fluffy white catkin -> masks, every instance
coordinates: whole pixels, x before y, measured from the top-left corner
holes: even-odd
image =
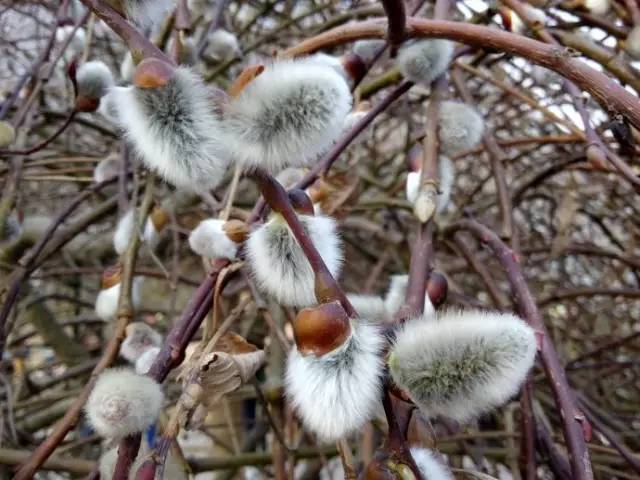
[[[334,441],[361,428],[374,414],[379,404],[383,366],[380,356],[384,343],[384,338],[376,326],[359,321],[352,321],[352,334],[344,344],[335,350],[320,357],[312,355],[302,356],[295,347],[288,355],[286,375],[286,393],[306,428],[317,435],[320,440],[327,442]]]
[[[439,460],[433,452],[427,449],[415,446],[410,448],[410,452],[414,460],[424,479],[433,480],[454,480],[454,477],[450,470]]]
[[[392,275],[387,293],[384,299],[385,307],[390,319],[394,316],[405,302],[406,293],[408,285],[408,275]],[[425,300],[423,314],[424,318],[432,318],[435,314],[435,309],[427,292],[425,294]]]
[[[248,167],[260,168],[275,173],[289,166],[308,166],[322,153],[327,150],[342,132],[345,118],[350,111],[352,99],[349,87],[345,78],[333,68],[310,57],[299,60],[280,60],[268,65],[262,73],[246,86],[240,95],[231,102],[225,113],[226,144],[234,158]]]
[[[210,101],[210,93],[200,77],[185,67],[179,67],[165,86],[157,88],[115,87],[110,92],[121,125],[147,167],[157,172],[176,187],[192,191],[205,191],[216,186],[221,180],[227,168],[221,135],[221,124]]]
[[[140,356],[135,362],[135,372],[141,375],[146,375],[155,361],[157,357],[160,352],[160,347],[151,347],[144,351]]]
[[[241,52],[237,38],[234,34],[223,29],[216,29],[208,38],[208,43],[205,51],[205,55],[219,62],[223,62],[241,56]]]
[[[80,55],[83,53],[86,37],[84,29],[80,27],[81,28],[76,29],[73,36],[64,52],[63,56],[66,61],[69,61],[75,57]],[[72,35],[75,27],[72,25],[57,27],[56,34],[56,43],[60,45],[64,43],[68,37]]]
[[[439,158],[439,190],[436,213],[442,213],[450,203],[453,186],[455,181],[455,168],[453,163],[448,157],[441,155]],[[409,172],[406,181],[406,196],[408,201],[412,203],[416,201],[419,192],[421,171]]]
[[[446,155],[452,156],[461,151],[469,149],[477,145],[482,138],[484,130],[484,120],[480,114],[472,107],[464,103],[452,101],[445,101],[440,104],[438,132],[442,152]]]
[[[134,210],[130,209],[119,219],[114,232],[113,241],[114,249],[118,255],[122,255],[126,250],[136,227],[135,225]]]
[[[96,432],[103,437],[117,439],[145,430],[155,422],[163,403],[163,393],[160,385],[149,377],[139,375],[130,370],[113,368],[104,371],[98,378],[94,387],[89,396],[85,409],[88,421]]]
[[[399,69],[405,78],[413,82],[422,84],[428,86],[438,77],[446,71],[451,61],[454,50],[454,43],[448,40],[438,39],[426,39],[408,42],[402,45],[396,58],[396,63]]]
[[[114,79],[110,69],[107,65],[100,61],[90,61],[81,65],[76,72],[76,78],[79,96],[84,96],[90,98],[102,98],[114,84]]]
[[[116,317],[117,311],[118,301],[120,293],[120,283],[118,283],[106,289],[100,290],[96,299],[95,308],[96,313],[99,318],[106,321],[112,320]],[[132,283],[132,290],[131,294],[133,306],[135,310],[140,304],[140,291],[143,279],[142,277],[134,277]]]
[[[246,244],[246,251],[250,266],[259,287],[283,305],[304,307],[316,304],[314,285],[315,277],[312,269],[303,251],[282,216],[273,213],[269,220],[251,233]],[[335,278],[340,273],[343,257],[342,248],[335,221],[329,217],[319,215],[315,216],[299,215],[300,220],[327,267]]]
[[[122,5],[127,18],[143,28],[152,27],[160,23],[170,12],[175,5],[174,0],[122,0]]]
[[[228,237],[223,228],[225,221],[218,219],[207,219],[202,221],[191,233],[189,237],[189,243],[190,247],[194,253],[207,258],[226,258],[232,260],[236,258],[238,248],[238,244],[233,241]]]
[[[108,179],[118,174],[120,169],[121,164],[121,160],[118,154],[111,154],[99,162],[94,169],[93,176],[94,182],[99,183]]]
[[[398,332],[389,359],[390,372],[395,382],[408,392],[413,401],[429,416],[441,415],[464,422],[501,405],[517,392],[533,364],[536,352],[536,343],[534,331],[515,315],[484,311],[448,311],[438,316],[438,322],[429,322],[420,317],[409,321]]]
[[[144,322],[133,322],[128,325],[126,329],[126,336],[120,347],[120,355],[128,361],[134,364],[141,357],[143,353],[152,348],[160,346],[162,342],[162,335]]]
[[[391,319],[386,308],[384,300],[381,297],[373,295],[357,294],[348,294],[347,297],[357,313],[359,317],[368,319],[375,323],[382,323],[387,322]]]

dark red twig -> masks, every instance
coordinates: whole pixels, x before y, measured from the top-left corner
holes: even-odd
[[[466,219],[458,222],[450,228],[452,232],[461,229],[470,231],[492,250],[504,269],[510,284],[521,314],[527,322],[541,334],[541,345],[539,353],[546,374],[550,383],[563,425],[563,431],[570,456],[570,460],[573,478],[577,480],[589,480],[593,479],[590,456],[586,446],[584,431],[587,427],[588,423],[584,415],[576,404],[574,396],[557,353],[531,293],[524,278],[517,256],[494,232],[474,219]]]

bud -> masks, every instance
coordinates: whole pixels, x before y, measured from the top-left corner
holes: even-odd
[[[274,213],[267,222],[251,233],[246,245],[247,258],[255,278],[259,287],[283,305],[303,307],[316,304],[315,287],[315,275],[303,251],[282,216]],[[335,221],[330,217],[322,216],[299,215],[299,219],[330,272],[335,277],[340,273],[343,255]]]
[[[446,300],[448,292],[448,283],[445,276],[438,272],[432,271],[430,274],[427,284],[427,294],[431,302],[435,307],[439,307]]]
[[[351,107],[351,94],[345,78],[333,68],[310,58],[296,60],[280,60],[266,66],[263,72],[247,85],[237,97],[232,99],[224,113],[225,141],[234,158],[249,168],[258,167],[270,172],[277,172],[289,166],[309,166],[318,156],[329,148],[342,132],[343,122]]]
[[[130,370],[112,368],[102,372],[89,396],[85,409],[88,421],[96,432],[103,437],[113,439],[120,439],[132,434],[144,431],[154,423],[161,409],[164,397],[160,385],[148,377],[139,375]]]
[[[438,192],[434,190],[434,183],[429,183],[420,188],[421,170],[415,171],[410,171],[407,176],[405,193],[408,201],[414,204],[414,214],[423,222],[427,221],[422,219],[426,215],[433,204],[436,213],[440,214],[450,205],[452,191],[455,181],[455,168],[453,162],[447,157],[442,154],[439,158],[438,165],[439,176],[438,181]],[[422,204],[418,201],[421,193],[425,198],[421,199]],[[418,213],[418,207],[421,208],[422,217]]]
[[[197,48],[193,40],[189,38],[185,38],[182,32],[180,34],[180,41],[176,44],[174,36],[169,41],[165,50],[168,53],[174,58],[178,64],[189,66],[192,66],[196,64],[198,60]]]
[[[160,347],[152,347],[147,349],[139,356],[135,362],[135,369],[136,373],[142,375],[146,375],[149,371],[151,367],[154,363],[157,357],[160,352]]]
[[[286,375],[286,393],[306,428],[317,435],[320,440],[328,442],[336,440],[363,427],[374,415],[380,399],[383,364],[380,357],[385,341],[379,329],[363,320],[349,320],[340,306],[334,303],[322,306],[314,312],[305,311],[295,321],[297,347],[292,349],[288,356]],[[314,351],[318,354],[305,354],[300,350],[301,344],[306,352]],[[320,340],[314,340],[314,332],[319,335]]]
[[[205,57],[221,63],[229,61],[235,58],[240,58],[242,54],[237,37],[233,34],[223,29],[217,28],[208,38],[208,43],[204,53]]]
[[[160,346],[162,342],[162,336],[150,326],[143,322],[132,322],[126,328],[126,336],[120,347],[120,355],[129,362],[135,364],[142,354],[151,348]]]
[[[120,170],[121,166],[121,158],[119,154],[113,153],[99,161],[94,169],[93,178],[95,183],[100,183],[118,174]]]
[[[143,240],[152,250],[156,248],[160,242],[161,234],[169,222],[169,214],[162,207],[157,205],[152,210],[145,223],[143,234]]]
[[[101,61],[91,61],[85,63],[79,67],[76,73],[77,90],[76,103],[76,110],[86,112],[93,112],[99,107],[100,100],[114,84],[113,76],[109,68]]]
[[[176,187],[192,191],[208,191],[219,183],[226,171],[228,163],[224,154],[220,120],[210,99],[211,95],[201,78],[186,67],[174,68],[161,61],[148,59],[142,62],[136,71],[134,82],[136,86],[128,87],[116,87],[109,93],[118,114],[118,122],[123,128],[147,167],[157,172]]]
[[[448,40],[438,39],[424,39],[406,42],[400,47],[396,60],[396,64],[405,78],[412,81],[426,86],[430,86],[432,82],[447,70],[452,59],[454,50],[454,43]]]
[[[413,212],[417,219],[422,223],[426,223],[435,213],[437,205],[437,191],[434,183],[428,183],[430,184],[423,185],[418,194],[413,206]]]
[[[191,233],[189,239],[189,244],[192,250],[197,254],[209,259],[220,258],[226,258],[232,260],[237,258],[238,249],[241,243],[247,238],[249,231],[248,226],[243,222],[236,220],[227,221],[216,219],[208,219],[202,221]]]
[[[437,322],[427,321],[422,317],[407,321],[398,332],[389,357],[389,368],[394,381],[409,394],[410,398],[430,417],[441,415],[464,422],[501,405],[517,392],[534,362],[536,351],[536,340],[534,331],[515,315],[481,311],[450,311],[437,315]]]
[[[0,148],[6,147],[13,143],[15,139],[15,130],[13,126],[9,123],[4,121],[0,121]]]
[[[298,351],[304,356],[309,355],[322,356],[343,345],[351,333],[349,318],[339,302],[333,302],[324,304],[311,308],[306,308],[300,311],[293,323],[294,337]]]
[[[116,317],[120,292],[122,268],[119,264],[105,269],[102,278],[102,287],[96,299],[95,310],[98,317],[105,321],[113,320]],[[142,277],[134,277],[132,281],[132,288],[131,295],[132,305],[134,309],[138,308],[140,301],[140,291],[143,279]]]

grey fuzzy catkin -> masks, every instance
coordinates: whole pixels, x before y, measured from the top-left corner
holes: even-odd
[[[205,191],[215,187],[222,179],[228,165],[221,136],[221,122],[210,100],[210,92],[199,77],[186,67],[178,67],[166,85],[157,88],[117,87],[110,91],[120,123],[146,165],[160,174],[169,182],[182,189],[194,191]]]
[[[395,382],[409,393],[410,397],[429,416],[442,415],[464,422],[501,405],[517,392],[533,363],[536,351],[536,342],[533,330],[515,315],[480,311],[469,311],[463,312],[449,311],[438,315],[438,321],[433,323],[421,318],[409,320],[397,334],[389,359],[390,372]]]
[[[448,40],[438,39],[426,39],[409,42],[403,45],[400,49],[396,59],[396,63],[403,76],[409,80],[428,86],[438,77],[446,71],[451,61],[454,50],[454,43]]]
[[[452,101],[445,101],[440,104],[438,124],[438,132],[441,150],[445,155],[452,156],[464,150],[470,149],[477,145],[481,140],[484,132],[484,120],[477,110],[468,104]]]
[[[97,99],[102,98],[114,84],[114,80],[110,70],[102,61],[91,61],[85,63],[79,67],[76,74],[76,78],[78,90],[78,96]]]

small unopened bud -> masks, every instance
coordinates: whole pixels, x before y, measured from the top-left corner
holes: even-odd
[[[10,124],[4,121],[0,121],[0,149],[9,146],[15,139],[15,131],[14,127]]]
[[[122,343],[120,350],[120,355],[128,361],[135,364],[142,354],[151,348],[158,347],[162,341],[162,336],[150,326],[142,322],[133,322],[128,325],[125,331],[126,335],[125,339]]]
[[[302,309],[293,323],[294,336],[298,350],[303,356],[308,355],[322,356],[342,346],[351,333],[349,318],[339,302],[324,303],[318,307]]]
[[[103,272],[101,280],[101,285],[102,289],[107,289],[120,283],[123,269],[122,265],[117,264],[107,267]]]
[[[96,299],[95,310],[98,317],[106,321],[113,320],[116,316],[120,292],[122,269],[122,265],[117,265],[106,268],[102,277],[102,287]],[[140,290],[142,282],[142,277],[134,277],[132,283],[131,299],[133,308],[137,308],[140,302]]]
[[[438,193],[435,184],[430,183],[423,186],[418,195],[413,205],[413,211],[416,216],[422,223],[426,223],[433,215],[436,210]]]
[[[367,68],[366,64],[362,58],[358,55],[353,53],[346,53],[341,59],[341,63],[345,72],[351,81],[352,82],[359,82],[364,76],[367,72]]]
[[[218,219],[208,219],[202,221],[191,233],[189,239],[189,244],[192,250],[197,254],[209,259],[220,258],[235,259],[239,248],[239,244],[245,240],[249,233],[248,226],[243,222],[236,220],[225,221]]]
[[[152,347],[145,350],[135,362],[135,372],[141,375],[146,375],[155,361],[157,357],[160,352],[160,347]]]
[[[287,193],[291,202],[292,206],[298,213],[313,216],[314,214],[314,209],[313,204],[311,200],[304,190],[300,189],[293,189]]]
[[[107,369],[99,376],[94,387],[89,396],[85,409],[89,422],[96,432],[105,438],[119,439],[132,434],[144,431],[154,423],[161,409],[164,397],[160,385],[148,377],[139,375],[130,370],[122,369]]]
[[[239,244],[243,242],[248,238],[250,231],[249,226],[245,222],[238,220],[228,220],[221,226],[226,235],[234,242]]]
[[[111,178],[119,173],[121,165],[121,158],[119,154],[112,153],[105,158],[99,161],[94,170],[93,176],[94,182],[99,183]]]
[[[133,83],[136,87],[143,88],[157,88],[165,86],[169,81],[175,72],[175,68],[170,64],[164,61],[154,57],[143,59],[134,71]]]
[[[448,291],[448,283],[444,275],[435,271],[431,273],[427,282],[427,293],[430,300],[434,307],[438,307],[446,300]]]

